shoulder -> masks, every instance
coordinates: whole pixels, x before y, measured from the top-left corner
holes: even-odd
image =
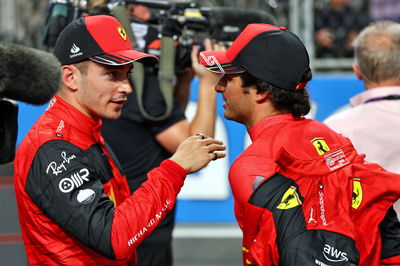
[[[275,162],[271,155],[270,157],[266,151],[263,155],[261,151],[254,152],[252,148],[255,145],[251,145],[233,162],[230,171],[230,176],[235,177],[242,177],[247,176],[251,177],[260,176],[264,176],[268,177],[278,171],[278,167]]]
[[[359,106],[351,107],[340,110],[340,109],[336,112],[331,115],[324,120],[323,123],[332,129],[336,131],[340,132],[349,128],[353,127],[358,124],[362,121],[369,118],[366,112],[368,112],[363,105]]]
[[[273,149],[274,158],[277,158],[283,149],[296,158],[301,158],[305,160],[317,158],[322,150],[328,150],[342,145],[346,142],[346,138],[341,135],[324,124],[318,121],[311,119],[305,119],[295,123],[291,123],[281,129],[281,130],[275,139]]]

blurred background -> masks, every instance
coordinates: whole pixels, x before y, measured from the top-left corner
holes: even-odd
[[[321,121],[334,112],[346,106],[349,98],[363,90],[362,83],[357,80],[351,68],[353,62],[352,55],[351,42],[360,30],[372,21],[386,19],[400,22],[400,0],[254,0],[250,1],[238,0],[188,1],[195,3],[197,8],[211,10],[221,7],[232,7],[245,12],[260,11],[274,18],[276,25],[286,27],[301,38],[309,51],[314,76],[309,86],[313,107],[309,116]],[[216,137],[226,143],[229,152],[226,160],[219,160],[215,164],[188,178],[179,196],[177,207],[177,225],[174,231],[174,259],[177,266],[213,265],[217,266],[230,265],[241,265],[241,233],[236,224],[233,212],[233,201],[227,177],[230,165],[250,142],[244,126],[223,119],[222,100],[218,97]],[[11,42],[51,52],[49,37],[50,14],[56,4],[85,7],[97,1],[85,1],[63,0],[54,1],[42,0],[1,0],[0,11],[0,42]],[[27,265],[18,223],[13,185],[13,163],[0,165],[0,239],[0,265]],[[23,103],[19,103],[18,130],[17,146],[40,114],[45,110],[46,106],[36,107]],[[189,119],[193,116],[196,104],[198,82],[195,77],[191,86],[190,100],[186,113]],[[227,16],[225,11],[221,13],[207,13],[206,20],[219,19],[213,16]],[[218,27],[224,27],[221,22]]]

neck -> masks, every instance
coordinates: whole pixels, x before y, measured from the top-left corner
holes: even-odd
[[[62,88],[57,94],[57,95],[67,103],[85,115],[90,118],[97,121],[101,119],[92,116],[83,109],[82,107],[76,100],[71,93],[70,93]]]
[[[400,82],[396,80],[384,80],[386,81],[376,82],[365,83],[365,88],[366,90],[375,89],[382,87],[389,87],[396,86],[400,86]]]
[[[279,111],[274,108],[270,102],[266,102],[266,104],[261,106],[263,108],[256,108],[259,110],[254,111],[253,114],[252,119],[248,119],[250,120],[246,123],[245,123],[247,131],[250,132],[250,131],[253,127],[256,124],[260,121],[268,117],[269,117],[282,114],[286,112]]]

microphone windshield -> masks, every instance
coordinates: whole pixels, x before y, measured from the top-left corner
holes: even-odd
[[[42,105],[47,103],[54,95],[57,91],[60,85],[60,80],[61,76],[60,71],[61,66],[57,58],[52,54],[44,51],[15,44],[7,43],[0,43],[0,98],[7,98],[23,102],[34,105]]]

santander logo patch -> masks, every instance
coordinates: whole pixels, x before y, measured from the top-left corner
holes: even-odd
[[[74,42],[70,50],[71,54],[70,53],[70,58],[74,58],[75,57],[80,56],[84,53],[81,52],[80,46],[79,48]]]

